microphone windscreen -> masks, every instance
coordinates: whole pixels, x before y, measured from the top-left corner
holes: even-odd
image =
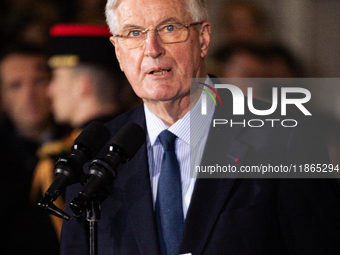
[[[94,121],[87,125],[77,138],[75,139],[74,144],[81,144],[85,146],[92,151],[92,154],[97,154],[100,150],[106,143],[110,137],[110,133],[109,131],[104,124],[97,121]]]
[[[110,146],[115,145],[119,146],[119,147],[125,151],[129,158],[130,159],[133,157],[145,141],[146,140],[146,136],[145,132],[142,127],[141,128],[138,124],[131,122],[127,122],[113,138],[110,143]]]

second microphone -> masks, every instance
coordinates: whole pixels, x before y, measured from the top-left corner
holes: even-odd
[[[131,160],[136,153],[140,148],[146,139],[145,131],[137,124],[130,122],[123,126],[123,127],[113,138],[110,143],[108,152],[104,158],[95,159],[91,162],[89,170],[89,178],[76,198],[71,201],[70,206],[75,216],[80,216],[88,202],[93,196],[97,192],[101,191],[106,186],[112,183],[117,175],[117,167],[128,160]]]

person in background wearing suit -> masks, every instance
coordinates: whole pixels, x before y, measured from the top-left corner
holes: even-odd
[[[339,188],[333,179],[261,179],[239,178],[190,178],[190,164],[200,165],[202,161],[213,164],[217,162],[237,166],[265,163],[277,164],[299,162],[327,161],[327,150],[313,125],[301,125],[296,129],[245,128],[240,125],[231,129],[220,129],[212,133],[211,119],[229,114],[210,104],[205,117],[200,114],[200,92],[190,102],[190,78],[205,78],[208,85],[210,78],[207,74],[204,59],[209,49],[211,25],[208,21],[206,6],[202,0],[125,0],[119,1],[109,0],[106,7],[107,20],[112,33],[111,41],[114,46],[119,64],[137,95],[142,98],[144,105],[118,117],[107,125],[113,137],[124,124],[131,121],[140,125],[147,133],[147,140],[134,157],[118,169],[118,175],[113,184],[107,187],[110,195],[101,205],[101,218],[98,231],[98,254],[166,254],[170,255],[181,254],[335,254],[340,252],[339,239],[340,235],[339,224],[340,217]],[[71,220],[63,223],[61,239],[61,254],[86,254],[89,245],[86,225]],[[67,203],[77,196],[81,188],[80,183],[69,187],[66,194]],[[215,145],[221,146],[218,155],[209,155],[201,149]],[[103,157],[108,149],[106,145],[97,157]],[[190,155],[190,148],[194,148],[194,155]],[[67,206],[66,212],[73,214]],[[233,101],[227,100],[227,105]]]

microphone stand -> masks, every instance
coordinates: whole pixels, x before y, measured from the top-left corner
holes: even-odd
[[[92,198],[86,210],[86,218],[89,223],[89,242],[90,246],[89,247],[90,255],[97,255],[98,253],[98,222],[101,218],[100,203],[98,199],[96,198]]]
[[[90,255],[98,255],[98,222],[101,218],[100,204],[108,197],[109,193],[106,189],[102,189],[101,191],[97,193],[88,201],[81,196],[79,196],[71,201],[70,206],[78,223],[82,221],[83,214],[85,207],[86,215],[86,219],[89,223],[89,249]],[[42,208],[47,213],[58,217],[68,221],[72,218],[59,208],[53,204],[54,198],[48,194],[44,198],[39,201],[38,206]]]
[[[108,197],[109,193],[106,189],[102,189],[102,190],[94,195],[91,199],[87,201],[83,196],[79,196],[75,198],[70,202],[70,206],[77,221],[79,224],[82,220],[84,211],[85,208],[86,214],[86,219],[89,223],[89,251],[90,255],[98,255],[98,223],[101,218],[100,204]]]
[[[104,158],[95,159],[90,163],[87,179],[77,197],[72,200],[69,204],[78,223],[82,220],[84,209],[86,210],[86,218],[89,223],[89,233],[90,255],[97,255],[98,251],[98,222],[101,217],[100,204],[102,202],[108,197],[109,193],[105,187],[111,184],[118,174],[117,167],[133,157],[145,141],[146,137],[145,132],[140,126],[134,123],[127,123],[112,139],[109,146],[109,151]],[[125,144],[131,144],[128,146]]]

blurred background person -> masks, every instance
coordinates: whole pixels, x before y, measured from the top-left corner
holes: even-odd
[[[303,77],[303,71],[302,66],[298,60],[287,48],[282,45],[274,43],[268,44],[259,44],[239,42],[224,45],[217,50],[213,55],[213,61],[215,68],[215,73],[218,73],[218,77],[224,78],[292,78]],[[259,82],[257,84],[255,79],[251,80],[254,83],[253,92],[254,97],[260,99],[271,102],[272,98],[272,87]],[[250,87],[249,82],[242,84],[239,79],[238,85],[246,96],[247,94],[247,87]],[[281,84],[276,81],[275,86],[279,86]]]
[[[218,71],[219,77],[228,78],[263,78],[267,77],[266,54],[263,47],[254,44],[248,43],[236,43],[232,44],[228,44],[222,47],[216,51],[214,55],[214,59],[218,62]]]
[[[254,62],[254,51],[262,51],[260,57],[265,64],[266,74],[261,74],[261,76],[252,76],[255,77],[270,77],[275,78],[300,77],[303,75],[302,68],[302,63],[296,58],[295,54],[278,35],[277,24],[275,24],[275,18],[270,11],[270,7],[262,1],[257,2],[246,0],[228,0],[221,6],[218,18],[218,41],[215,51],[220,49],[233,47],[246,48],[252,48],[252,62]],[[250,58],[248,53],[248,61],[244,60],[244,65],[242,65],[245,71],[248,67],[252,70],[247,71],[251,74],[254,72],[255,64],[250,65]],[[212,55],[211,63],[212,73],[216,66],[215,59]],[[252,77],[245,73],[240,77]],[[238,59],[241,59],[240,54],[238,52]],[[258,53],[256,54],[258,63]],[[239,66],[235,68],[240,70]],[[227,71],[229,73],[235,70]],[[247,50],[249,54],[251,50]],[[264,61],[264,55],[266,55]]]
[[[53,53],[48,62],[49,65],[52,69],[52,80],[49,86],[48,95],[51,99],[55,118],[58,123],[65,123],[69,124],[73,127],[81,127],[86,123],[92,119],[107,116],[111,117],[116,116],[125,111],[124,107],[129,107],[122,103],[127,95],[120,95],[121,91],[127,86],[127,82],[119,68],[118,62],[108,40],[110,34],[107,26],[92,25],[84,24],[59,24],[52,27],[50,32],[52,37],[53,47]]]
[[[53,77],[48,89],[48,94],[51,99],[55,120],[59,123],[72,125],[73,131],[63,138],[44,144],[39,150],[40,160],[35,171],[33,180],[34,188],[31,192],[31,200],[37,203],[39,198],[44,194],[54,180],[54,166],[58,158],[69,155],[75,138],[80,134],[81,130],[94,120],[104,123],[109,121],[125,111],[140,104],[140,99],[134,94],[125,77],[121,71],[109,38],[110,34],[107,26],[102,26],[82,24],[59,24],[52,27],[51,32],[53,44],[53,54],[48,63],[53,70]],[[51,216],[58,238],[60,235],[62,220],[54,216]],[[54,202],[57,207],[64,209],[64,198],[60,197]]]
[[[218,74],[218,77],[225,78],[264,78],[268,76],[268,72],[266,58],[266,53],[262,47],[256,44],[246,43],[235,43],[226,45],[217,50],[214,54],[214,59],[216,63],[216,70]],[[252,81],[253,97],[258,99],[267,100],[266,87],[261,84],[256,83],[257,79],[248,80],[237,79],[233,80],[234,84],[239,87],[246,96],[247,94],[247,88],[250,87],[249,81]]]
[[[64,135],[66,129],[54,124],[51,112],[50,101],[46,93],[50,78],[50,73],[46,64],[48,53],[43,49],[30,45],[11,45],[2,52],[0,59],[0,77],[1,107],[4,113],[4,119],[0,127],[0,171],[1,175],[0,182],[1,192],[0,213],[3,220],[1,249],[0,254],[47,254],[47,251],[53,250],[50,254],[58,254],[58,241],[49,218],[40,211],[35,204],[29,202],[29,195],[32,183],[33,173],[38,160],[36,152],[41,144]]]

